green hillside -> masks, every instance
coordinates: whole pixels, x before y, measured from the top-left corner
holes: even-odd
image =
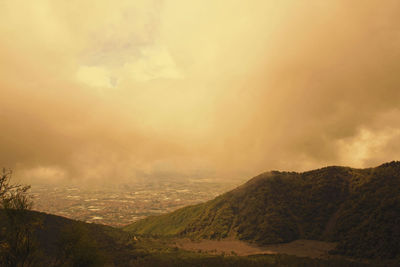
[[[147,218],[126,227],[125,230],[141,235],[172,236],[213,239],[231,237],[256,243],[261,245],[292,241],[298,239],[309,239],[339,242],[334,253],[356,257],[375,258],[393,258],[400,257],[400,200],[400,162],[390,162],[375,168],[359,169],[344,167],[329,167],[302,173],[273,171],[262,174],[252,179],[243,185],[208,202],[183,208],[169,214]]]
[[[35,231],[34,245],[29,248],[34,249],[29,252],[31,259],[27,265],[14,265],[1,262],[0,266],[65,267],[80,266],[84,267],[119,266],[123,267],[128,266],[136,267],[175,266],[259,266],[369,266],[359,262],[354,262],[343,259],[315,259],[286,255],[258,255],[248,256],[214,255],[185,251],[169,245],[169,240],[149,238],[140,238],[134,241],[129,234],[118,229],[102,225],[81,222],[54,215],[30,211],[27,211],[26,217],[33,221],[39,221],[40,225],[33,226]],[[2,230],[0,234],[0,243],[3,239],[4,232],[8,229],[4,228],[4,211],[0,209],[0,226]],[[0,253],[4,252],[4,247],[0,246]]]

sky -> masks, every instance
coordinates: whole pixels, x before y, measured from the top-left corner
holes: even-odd
[[[111,182],[174,177],[226,179],[246,179],[267,170],[287,170],[302,171],[329,165],[342,165],[362,168],[400,159],[400,2],[396,0],[349,1],[345,0],[281,0],[201,0],[120,0],[108,1],[0,0],[0,166],[13,169],[17,176],[31,183],[42,182],[80,181]]]

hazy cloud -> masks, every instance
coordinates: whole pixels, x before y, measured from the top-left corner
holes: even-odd
[[[60,3],[48,0],[29,2],[18,0],[0,1],[0,81],[1,165],[16,169],[21,177],[30,177],[30,181],[74,179],[94,180],[129,179],[176,176],[190,177],[209,176],[218,178],[237,177],[245,178],[265,170],[276,169],[300,170],[334,164],[352,165],[357,167],[370,166],[399,158],[400,134],[400,75],[400,27],[398,22],[400,3],[394,0],[376,1],[257,1],[245,2],[237,0],[208,1],[69,1]]]

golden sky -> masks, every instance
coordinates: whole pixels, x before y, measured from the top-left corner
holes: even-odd
[[[120,0],[108,1],[0,0],[0,162],[2,166],[12,168],[31,183],[42,181],[59,181],[65,179],[108,181],[167,177],[248,178],[268,169],[302,170],[336,164],[358,167],[373,166],[386,161],[400,159],[400,2],[396,0],[349,1],[345,0],[279,0],[193,0]]]

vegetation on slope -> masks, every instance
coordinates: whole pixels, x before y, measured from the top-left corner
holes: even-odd
[[[24,266],[47,266],[51,267],[88,266],[136,266],[140,267],[171,266],[284,266],[369,266],[365,264],[338,259],[332,259],[328,260],[305,258],[287,255],[256,255],[244,257],[228,255],[212,255],[205,253],[189,252],[170,246],[170,240],[139,237],[139,240],[133,240],[132,236],[118,229],[101,225],[80,222],[53,215],[35,212],[27,212],[32,219],[40,221],[42,226],[36,229],[36,243],[34,260]],[[1,266],[23,266],[5,264]]]
[[[171,235],[198,238],[221,239],[229,236],[244,240],[255,242],[261,245],[292,241],[298,239],[311,239],[338,242],[337,253],[351,256],[373,258],[378,257],[395,258],[400,256],[400,244],[396,241],[400,240],[400,162],[391,162],[375,168],[363,169],[355,169],[344,167],[329,167],[302,173],[273,171],[259,175],[240,187],[203,204],[187,207],[166,215],[151,217],[128,226],[124,229],[137,234],[165,236]]]
[[[31,211],[32,201],[28,192],[30,187],[10,182],[12,172],[4,169],[0,176],[0,266],[100,266],[114,264],[120,262],[125,262],[124,258],[130,257],[131,247],[128,239],[129,235],[121,230],[106,226],[86,223],[72,220],[57,216]]]
[[[304,258],[286,255],[258,255],[243,257],[222,254],[214,255],[185,251],[171,245],[170,240],[138,237],[139,239],[122,230],[102,225],[84,223],[57,216],[28,210],[31,204],[27,191],[29,187],[9,183],[10,173],[4,172],[0,184],[1,207],[0,214],[0,266],[126,266],[252,266],[367,266],[363,263],[348,261],[338,258],[328,260]],[[236,211],[231,209],[221,196],[212,205],[203,204],[182,209],[173,216],[164,216],[163,225],[155,224],[142,224],[146,231],[158,231],[163,230],[166,235],[176,235],[190,229],[196,228],[192,220],[192,215],[200,219],[204,217],[204,212],[215,213],[216,220],[211,225],[217,232],[229,233],[233,226],[226,221],[233,216]],[[217,236],[210,228],[203,232],[205,236]],[[236,191],[242,191],[241,187]]]

